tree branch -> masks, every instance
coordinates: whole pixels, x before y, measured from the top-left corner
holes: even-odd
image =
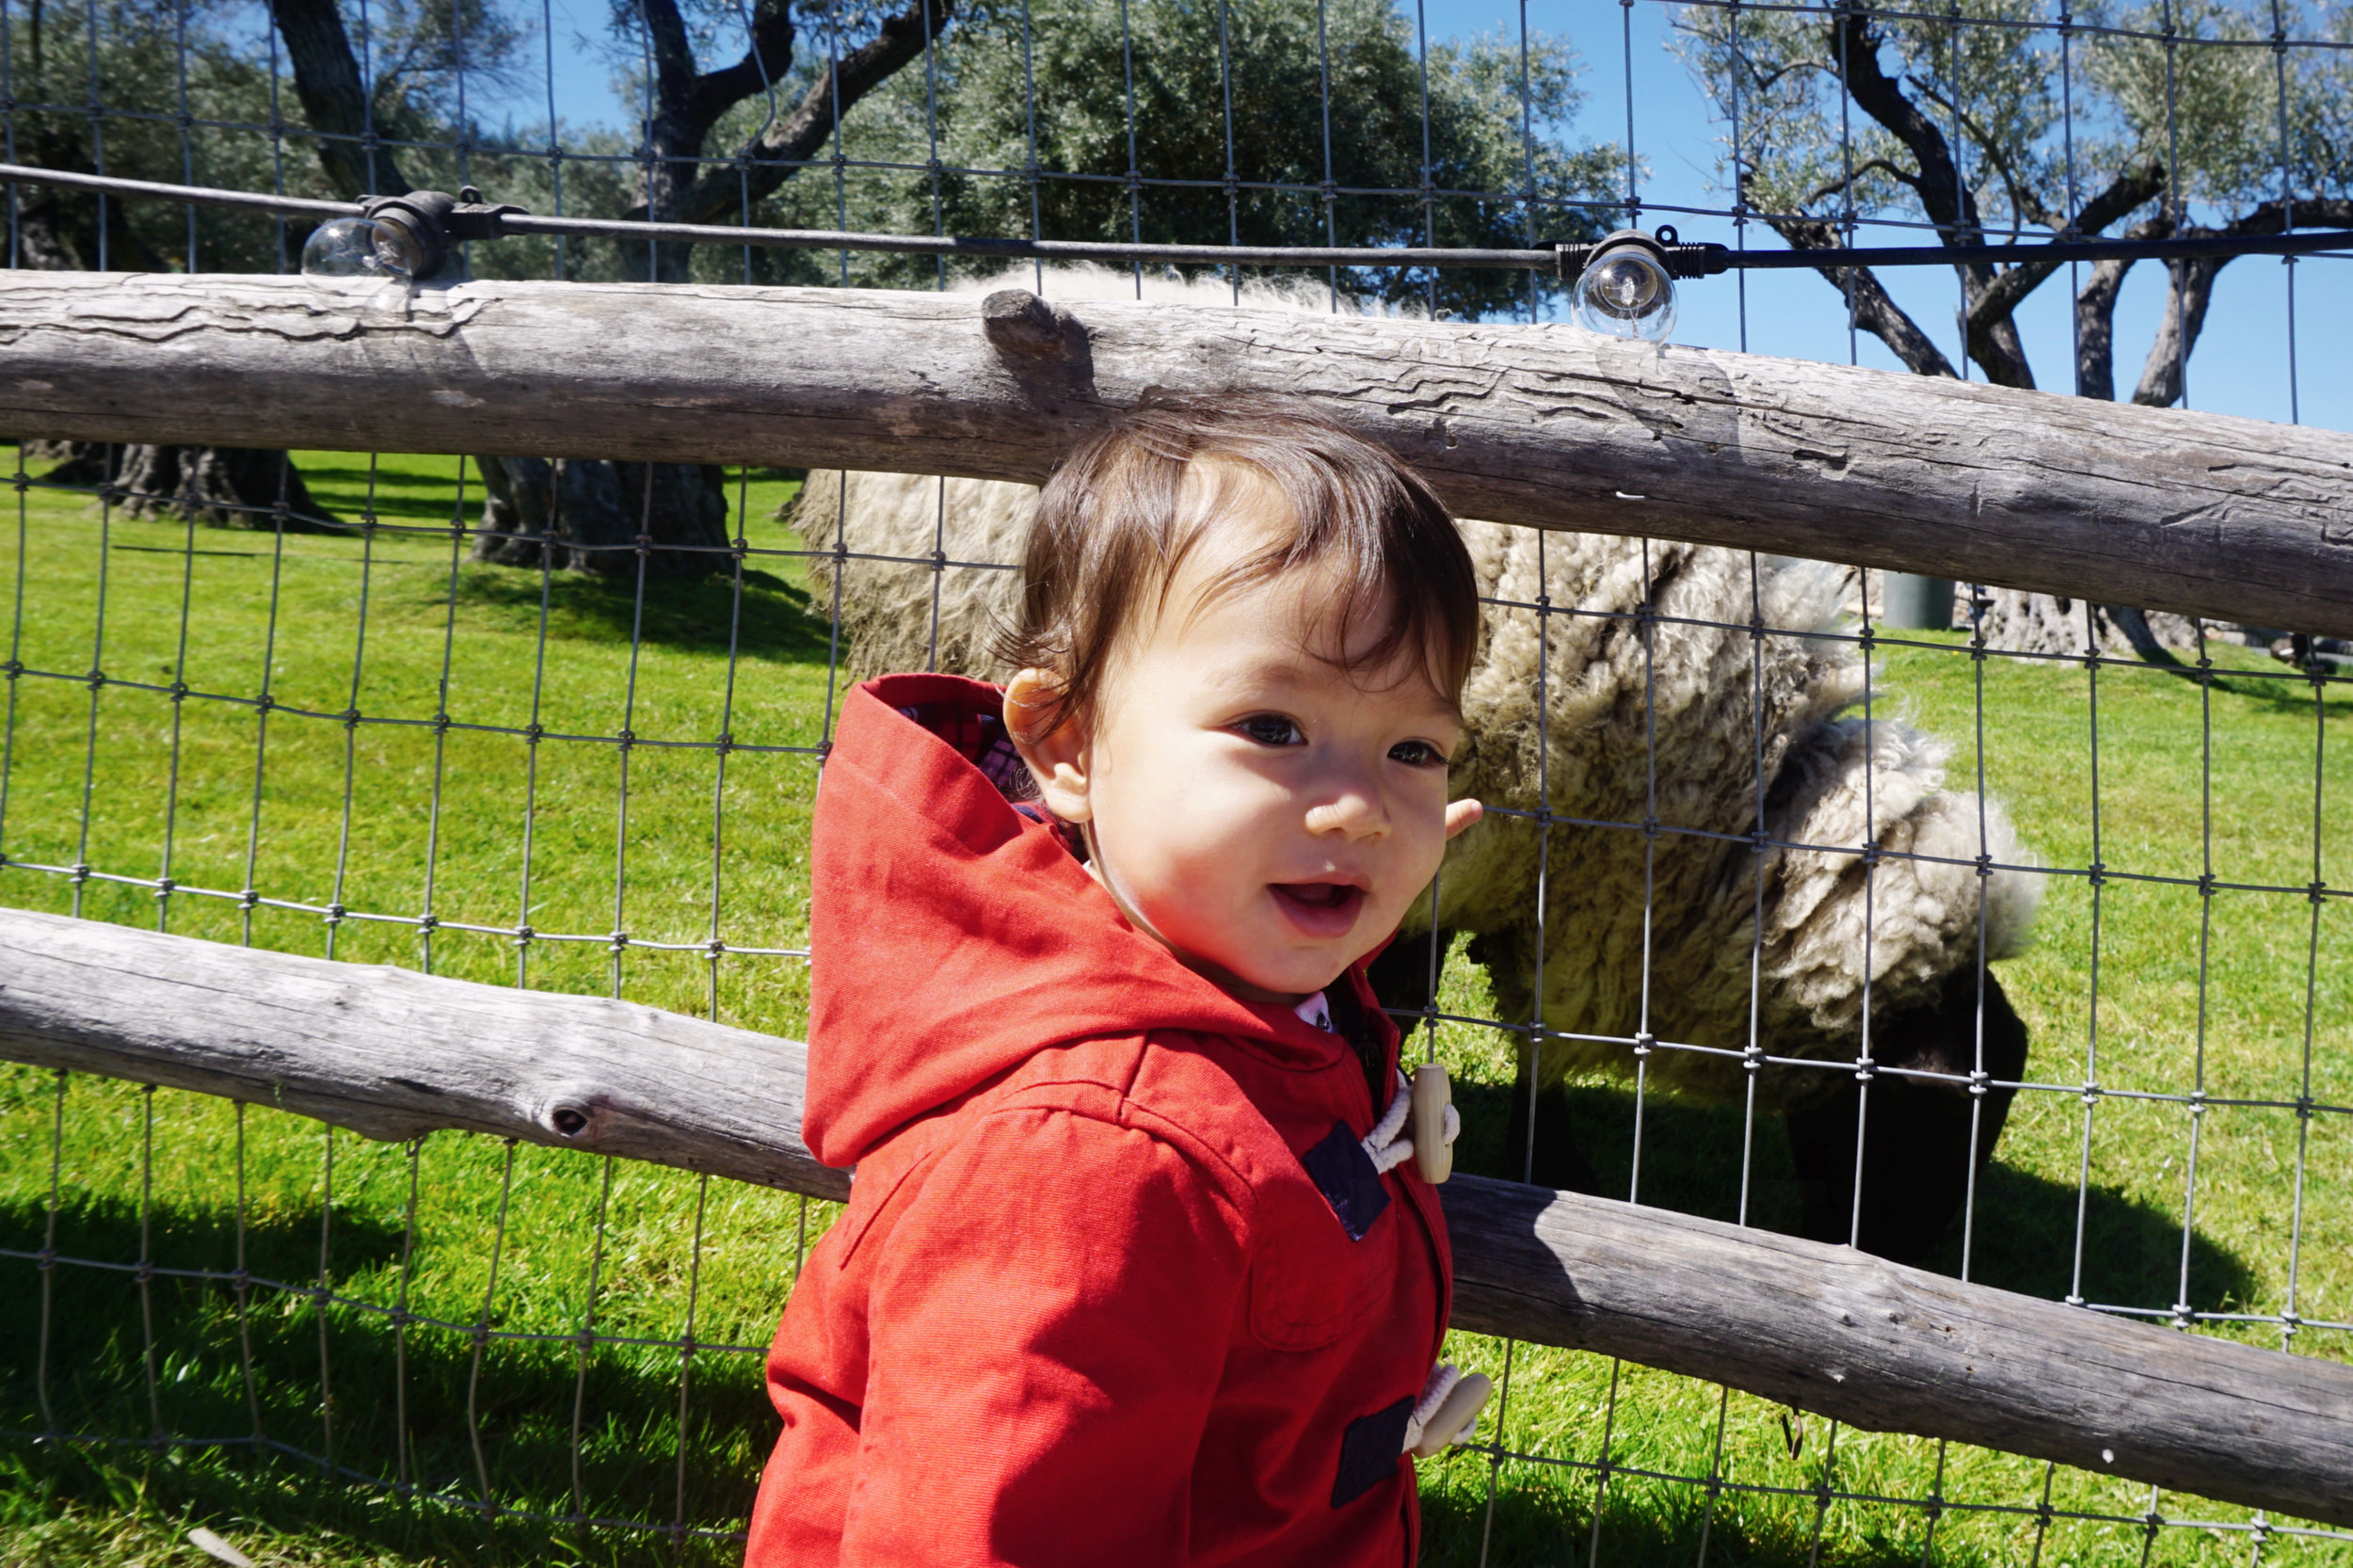
[[[2055,216],[2026,185],[2022,184],[2005,150],[1961,106],[1938,91],[1932,84],[1909,75],[1906,80],[1929,100],[1951,111],[1963,130],[1974,139],[1996,168],[2010,200],[2013,216],[2011,232],[2013,243],[2018,238],[2019,225],[2015,220],[2022,217],[2048,228],[2059,228]]]
[[[1849,9],[1829,24],[1833,50],[1842,60],[1847,91],[1865,112],[1905,145],[1921,170],[1914,188],[1945,246],[1982,243],[1983,226],[1975,196],[1961,178],[1945,133],[1903,91],[1899,82],[1886,73],[1878,56],[1881,40],[1866,12]],[[2020,338],[2009,314],[1980,324],[1972,310],[1966,323],[1967,351],[1994,383],[2031,390],[2034,383]],[[1987,264],[1958,264],[1966,299],[1973,300],[1994,280],[1994,269]]]
[[[1817,266],[1815,270],[1849,299],[1855,326],[1881,339],[1914,375],[1957,378],[1953,366],[1918,325],[1893,300],[1868,266]],[[1845,248],[1835,224],[1817,216],[1767,216],[1766,221],[1794,248]]]
[[[754,11],[746,51],[735,64],[706,73],[696,79],[694,90],[696,108],[707,128],[738,104],[758,95],[770,93],[790,71],[794,56],[796,33],[787,0],[760,0]]]
[[[2123,280],[2134,263],[2127,258],[2097,262],[2074,303],[2077,351],[2076,395],[2103,401],[2114,401],[2113,360],[2114,307]],[[2125,231],[2125,239],[2143,241],[2170,237],[2173,226],[2170,216],[2161,213]]]
[[[678,200],[676,216],[684,221],[712,222],[725,220],[746,200],[756,201],[774,192],[824,145],[844,113],[918,56],[950,23],[955,0],[915,0],[908,8],[886,20],[876,37],[817,76],[792,113],[770,124],[743,153],[751,163],[747,171],[706,169]]]
[[[296,92],[312,130],[320,134],[315,150],[329,184],[345,200],[376,193],[403,194],[415,187],[405,175],[391,147],[376,145],[367,90],[335,0],[270,0],[270,10],[286,47],[295,80]]]
[[[1846,190],[1866,174],[1876,169],[1886,173],[1904,184],[1916,190],[1919,183],[1918,177],[1906,171],[1887,159],[1873,157],[1858,167],[1849,174],[1825,184],[1799,200],[1795,205],[1801,213],[1827,197]]]
[[[2153,159],[2120,173],[2109,186],[2085,205],[2073,223],[2061,231],[2079,235],[2095,234],[2162,192],[2167,175],[2163,164]],[[2042,261],[2013,265],[1996,276],[1984,290],[1970,298],[1971,318],[2007,319],[2030,293],[2057,270],[2058,262]],[[2037,214],[2035,219],[2056,229],[2062,226],[2050,223],[2050,214]]]
[[[2222,256],[2177,262],[2170,270],[2167,311],[2153,340],[2133,401],[2145,406],[2169,407],[2183,396],[2185,364],[2201,333],[2216,280],[2233,257]],[[2291,211],[2299,226],[2353,225],[2353,199],[2274,200],[2218,229],[2185,225],[2179,232],[2184,237],[2249,237],[2284,232]]]
[[[640,15],[647,28],[655,70],[655,95],[662,114],[683,111],[694,97],[698,79],[696,65],[683,19],[674,0],[637,0]]]

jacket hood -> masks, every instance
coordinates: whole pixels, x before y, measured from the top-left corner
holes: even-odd
[[[811,1000],[805,1139],[822,1162],[851,1166],[905,1124],[959,1101],[1042,1049],[1075,1040],[1170,1030],[1223,1034],[1277,1064],[1319,1071],[1349,1049],[1338,1037],[1305,1024],[1285,1006],[1244,1002],[1194,973],[1128,922],[1082,866],[1043,808],[1017,803],[1028,777],[1001,725],[1001,689],[952,675],[892,675],[866,683],[849,694],[824,768],[812,829]],[[1359,973],[1341,980],[1370,1003]]]

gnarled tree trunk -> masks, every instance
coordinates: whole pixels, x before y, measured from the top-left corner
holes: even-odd
[[[126,516],[177,518],[214,526],[309,533],[333,532],[335,521],[310,494],[298,470],[283,451],[236,448],[32,440],[21,444],[24,468],[48,484],[104,491]]]
[[[487,499],[473,559],[496,564],[591,571],[610,576],[634,576],[643,549],[648,576],[696,578],[722,569],[729,550],[725,470],[715,465],[475,456]]]
[[[2184,616],[2009,589],[1983,589],[1976,624],[1988,647],[2005,650],[2043,654],[2081,654],[2091,652],[2119,657],[2137,657],[2155,664],[2180,664],[2182,655],[2197,655],[2200,640],[2197,623]]]

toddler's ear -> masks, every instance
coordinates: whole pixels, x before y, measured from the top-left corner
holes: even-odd
[[[1041,803],[1060,821],[1076,824],[1090,821],[1092,813],[1086,760],[1086,735],[1075,717],[1055,724],[1063,684],[1051,672],[1029,667],[1016,673],[1007,683],[1002,712],[1005,727],[1037,784]]]

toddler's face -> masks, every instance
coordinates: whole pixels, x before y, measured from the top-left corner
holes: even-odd
[[[1331,574],[1311,567],[1202,600],[1201,585],[1261,543],[1254,527],[1222,526],[1193,553],[1155,621],[1125,633],[1086,732],[1076,720],[1027,749],[1050,808],[1066,820],[1089,822],[1097,856],[1091,870],[1127,911],[1195,969],[1249,1000],[1291,1001],[1322,988],[1386,936],[1437,870],[1446,840],[1478,817],[1476,803],[1447,804],[1448,760],[1459,739],[1460,719],[1425,676],[1418,649],[1409,649],[1393,668],[1352,674],[1338,664]],[[1051,689],[1037,672],[1024,672],[1008,694],[1016,733],[1021,707]],[[1354,629],[1361,646],[1378,638],[1378,624]]]

